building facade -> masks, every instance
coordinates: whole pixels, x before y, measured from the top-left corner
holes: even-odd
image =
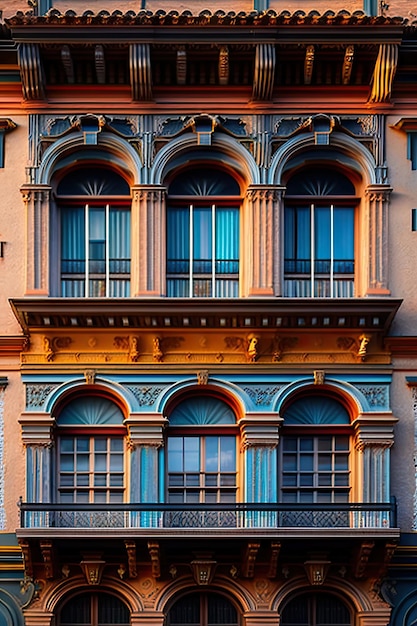
[[[0,521],[2,526],[0,616],[8,626],[228,626],[412,626],[417,610],[416,570],[417,484],[414,463],[417,415],[416,251],[417,87],[415,76],[417,54],[413,7],[375,4],[308,8],[302,5],[165,6],[32,4],[9,3],[0,22],[0,269],[2,299],[0,309]]]

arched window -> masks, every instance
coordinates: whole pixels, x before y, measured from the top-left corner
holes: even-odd
[[[355,188],[351,181],[342,173],[327,167],[304,169],[291,177],[287,185],[285,213],[284,272],[284,295],[290,297],[354,297],[355,255]]]
[[[206,168],[188,170],[178,175],[169,185],[169,204],[167,214],[167,295],[171,297],[237,297],[239,292],[239,203],[240,189],[235,179],[224,171]]]
[[[284,424],[280,441],[280,500],[284,503],[321,503],[349,503],[350,493],[350,417],[345,407],[335,398],[318,395],[312,395],[297,399],[285,409],[283,414]]]
[[[286,604],[281,612],[280,623],[281,626],[351,626],[352,620],[350,613],[346,605],[338,598],[332,594],[322,593],[309,593],[295,597]]]
[[[238,626],[239,622],[237,610],[231,602],[225,597],[219,594],[213,593],[193,593],[180,598],[170,609],[167,616],[167,626],[226,626]]]
[[[236,418],[231,408],[220,399],[209,396],[195,396],[187,399],[176,406],[170,414],[170,424],[167,445],[167,494],[169,503],[228,503],[236,501],[237,485],[237,461]]]
[[[81,396],[67,403],[59,413],[57,421],[58,428],[57,449],[57,498],[60,503],[92,503],[96,504],[119,503],[124,501],[125,491],[123,414],[119,407],[109,399],[98,396]],[[78,513],[78,523],[81,523],[82,514]]]
[[[85,593],[73,597],[64,604],[58,614],[57,626],[129,626],[130,622],[130,614],[126,605],[119,599],[111,594],[101,593]]]
[[[98,167],[86,167],[70,171],[60,182],[57,188],[60,220],[60,295],[66,297],[128,297],[130,293],[131,235],[130,224],[130,190],[126,181],[118,174],[112,170]]]

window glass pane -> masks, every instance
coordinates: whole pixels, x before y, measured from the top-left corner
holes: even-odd
[[[75,439],[71,438],[62,437],[60,440],[60,448],[62,452],[70,452],[74,451],[74,440]]]
[[[312,438],[305,438],[305,437],[300,439],[299,443],[300,447],[300,451],[304,452],[305,451],[312,451],[314,447],[314,442]]]
[[[82,454],[78,454],[77,457],[77,471],[88,471],[89,467],[89,455]]]
[[[184,437],[184,470],[187,471],[200,470],[200,441],[198,437]]]
[[[168,439],[168,472],[179,472],[183,471],[183,439],[179,437],[172,437]]]
[[[205,438],[206,450],[205,465],[205,469],[207,472],[212,471],[218,471],[219,467],[218,451],[219,445],[219,438],[212,436],[208,436]]]
[[[234,471],[236,467],[236,441],[235,437],[229,436],[224,436],[220,438],[220,471],[225,472],[230,471]]]
[[[107,455],[103,454],[96,454],[95,457],[95,471],[101,471],[106,470],[107,459]]]
[[[90,442],[89,438],[84,438],[78,437],[76,441],[76,448],[78,452],[82,452],[89,451],[89,446]]]
[[[309,454],[303,454],[300,458],[300,470],[305,471],[313,469],[314,465],[314,456]]]

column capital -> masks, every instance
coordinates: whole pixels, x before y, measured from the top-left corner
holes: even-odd
[[[50,446],[52,442],[52,434],[55,423],[55,418],[50,413],[44,412],[23,412],[18,420],[21,425],[22,435],[22,440],[24,445]]]
[[[280,417],[278,413],[247,413],[244,417],[240,419],[238,423],[240,427],[243,448],[257,446],[274,448],[278,445],[279,437],[279,429],[284,419]]]
[[[398,419],[393,416],[391,412],[383,412],[379,413],[362,413],[354,420],[352,424],[354,428],[356,436],[356,445],[358,449],[362,449],[366,447],[383,448],[388,448],[392,446],[394,442],[394,426]]]
[[[131,413],[124,422],[128,430],[130,444],[134,447],[138,445],[157,447],[161,447],[164,445],[163,432],[169,421],[160,413],[151,412],[153,413]]]

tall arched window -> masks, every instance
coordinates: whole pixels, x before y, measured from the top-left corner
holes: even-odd
[[[73,597],[64,604],[58,614],[57,626],[129,626],[130,622],[130,614],[126,605],[119,599],[111,594],[101,593],[83,593]]]
[[[130,221],[130,190],[128,184],[119,174],[109,169],[94,167],[86,167],[70,171],[60,182],[57,189],[57,199],[60,210],[60,295],[66,297],[128,297],[130,293],[131,236]]]
[[[280,625],[283,626],[351,626],[352,620],[349,609],[339,598],[331,594],[325,593],[310,593],[301,595],[295,597],[286,604],[281,612]]]
[[[355,258],[355,189],[353,184],[344,174],[326,167],[304,169],[291,177],[287,185],[285,215],[284,272],[284,295],[288,297],[354,297]]]
[[[350,493],[350,417],[345,407],[337,399],[320,395],[312,395],[294,400],[283,412],[284,423],[280,443],[280,502],[301,504],[316,503],[322,504],[331,503],[349,503]]]
[[[206,168],[188,170],[178,175],[169,186],[169,204],[167,214],[167,295],[171,297],[237,297],[239,292],[239,204],[240,188],[235,179],[224,171]]]
[[[119,407],[109,399],[98,396],[81,396],[67,403],[59,413],[57,421],[58,428],[57,449],[57,498],[60,503],[86,503],[102,504],[123,502],[125,494],[124,439],[123,414]]]
[[[185,400],[175,407],[169,417],[170,424],[167,445],[167,491],[168,501],[172,503],[228,503],[236,501],[237,485],[237,460],[236,419],[233,411],[226,403],[217,398],[209,396],[195,396]]]
[[[225,597],[216,593],[193,593],[180,598],[170,609],[167,616],[167,626],[238,626],[239,620],[237,611],[233,604]]]

